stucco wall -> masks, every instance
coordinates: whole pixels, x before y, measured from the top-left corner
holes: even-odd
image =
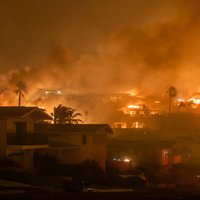
[[[25,119],[15,118],[11,118],[7,119],[7,132],[15,133],[16,131],[16,127],[15,123],[18,122],[26,122],[27,124],[27,133],[33,133],[34,131],[34,123],[33,119],[29,118],[31,117],[26,117]]]
[[[50,136],[50,140],[56,142],[61,142],[63,146],[63,143],[66,143],[66,149],[60,148],[54,149],[50,147],[50,152],[49,150],[50,155],[55,156],[59,159],[61,163],[70,164],[76,164],[81,162],[87,159],[89,159],[97,161],[102,168],[105,169],[105,163],[106,159],[107,149],[106,143],[102,144],[94,144],[94,134],[66,134],[61,134],[57,135],[54,135],[54,137]],[[86,144],[82,144],[82,135],[86,135],[87,137],[87,142]],[[69,144],[71,145],[75,145],[74,147],[70,147]]]

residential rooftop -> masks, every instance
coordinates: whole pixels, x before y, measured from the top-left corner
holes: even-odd
[[[36,124],[35,127],[35,131],[40,132],[57,133],[59,133],[64,132],[62,133],[69,132],[84,132],[91,133],[96,132],[100,130],[104,130],[108,132],[109,133],[113,133],[112,129],[111,128],[108,124]]]
[[[44,109],[42,109],[38,107],[33,107],[17,106],[0,106],[0,117],[4,118],[13,117],[18,117],[22,118],[30,114],[35,117],[43,119],[52,120],[52,117],[45,112]]]

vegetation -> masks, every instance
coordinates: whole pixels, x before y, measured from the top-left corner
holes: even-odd
[[[0,161],[0,167],[14,167],[21,168],[21,166],[15,161],[7,157],[1,160]]]
[[[59,163],[58,159],[57,159],[54,157],[52,157],[48,155],[43,156],[36,153],[35,155],[34,153],[34,166],[36,173],[44,175],[56,175],[57,171],[57,167]]]
[[[105,174],[101,167],[100,167],[96,161],[88,159],[82,162],[77,165],[76,172],[74,174],[74,178],[78,180],[84,180],[84,181],[86,185],[103,184],[105,180]]]
[[[56,107],[54,107],[54,112],[50,114],[53,116],[54,120],[54,124],[75,124],[82,123],[84,122],[80,119],[78,118],[82,116],[82,114],[78,112],[76,112],[76,110],[72,108],[64,106],[61,104]]]
[[[21,106],[21,100],[23,96],[24,98],[24,94],[27,90],[27,87],[25,83],[23,81],[19,81],[19,83],[18,81],[16,85],[17,89],[16,88],[15,92],[18,96],[18,105]]]

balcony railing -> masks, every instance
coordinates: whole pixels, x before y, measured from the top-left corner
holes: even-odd
[[[47,145],[48,143],[48,135],[46,134],[33,133],[21,134],[11,133],[7,133],[7,144],[10,145]]]

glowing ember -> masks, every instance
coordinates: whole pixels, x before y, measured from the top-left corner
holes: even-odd
[[[126,158],[122,161],[126,162],[130,162],[131,160],[127,158]]]
[[[128,105],[127,107],[131,109],[140,109],[142,107],[139,105]]]
[[[200,99],[197,99],[193,97],[194,98],[189,99],[189,101],[191,101],[195,104],[200,104]]]
[[[59,90],[58,89],[57,94],[61,94],[60,95],[63,93]]]
[[[41,106],[39,106],[40,109],[44,109],[45,111],[45,107]]]
[[[56,95],[62,95],[62,92],[59,90],[46,90],[45,93],[45,95],[53,94]]]
[[[182,98],[178,98],[177,101],[180,102],[184,102],[186,101]]]
[[[132,90],[127,92],[130,96],[136,96],[137,93],[135,89]]]
[[[126,157],[122,158],[115,158],[117,157],[113,158],[114,161],[117,161],[122,162],[120,161],[125,162],[131,162],[131,159]]]

